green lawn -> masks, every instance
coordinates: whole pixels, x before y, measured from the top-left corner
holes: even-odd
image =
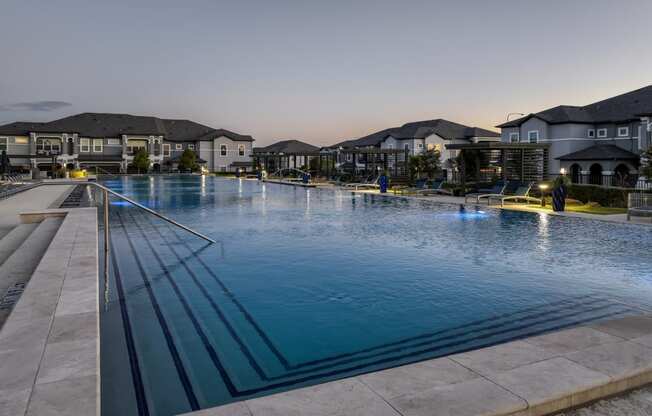
[[[618,208],[597,206],[587,205],[566,205],[566,211],[573,212],[593,214],[602,215],[623,214],[627,212],[627,208]]]

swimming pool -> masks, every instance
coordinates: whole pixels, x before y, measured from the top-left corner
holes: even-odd
[[[129,177],[104,184],[221,242],[213,246],[125,204],[111,204],[111,277],[106,301],[101,309],[102,414],[171,415],[485,346],[600,319],[652,310],[651,232],[645,227],[518,212],[471,209],[461,213],[457,207],[416,200],[207,177],[188,176],[180,177]]]

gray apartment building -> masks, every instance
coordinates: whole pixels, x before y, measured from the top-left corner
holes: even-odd
[[[188,120],[176,120],[124,114],[96,113],[84,113],[44,123],[28,122],[17,122],[0,126],[0,151],[6,150],[13,167],[26,171],[35,168],[46,171],[51,170],[53,164],[73,168],[97,169],[110,173],[126,172],[138,149],[148,150],[152,171],[168,171],[173,169],[184,150],[189,149],[196,152],[202,165],[211,171],[230,172],[240,169],[246,171],[252,169],[252,145],[254,140],[251,136],[238,134],[224,129],[216,129]]]
[[[501,129],[501,141],[505,143],[537,143],[549,145],[549,158],[548,165],[551,173],[564,173],[570,176],[573,182],[606,185],[632,186],[637,179],[641,153],[652,145],[651,135],[652,127],[652,86],[649,86],[584,106],[576,106],[562,105],[516,119],[497,126]]]
[[[360,138],[349,140],[333,145],[330,149],[356,149],[371,148],[404,150],[408,155],[417,155],[430,150],[438,150],[441,156],[442,166],[445,171],[453,169],[453,161],[457,156],[457,150],[450,150],[445,147],[451,144],[465,144],[500,141],[500,134],[496,132],[477,127],[469,126],[443,119],[433,119],[406,123],[399,127],[394,127],[382,130]],[[340,163],[353,163],[352,153],[344,153],[347,159],[339,158]],[[355,161],[359,167],[364,167],[364,160]]]

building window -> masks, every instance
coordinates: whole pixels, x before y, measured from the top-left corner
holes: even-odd
[[[188,144],[188,149],[193,150],[195,150],[195,145],[193,144]]]
[[[169,144],[164,144],[162,145],[163,149],[163,156],[165,157],[169,157],[171,153],[171,145]]]
[[[7,151],[8,145],[8,138],[6,137],[0,137],[0,152],[3,151]]]
[[[93,152],[100,153],[103,151],[103,139],[93,139]]]
[[[147,150],[147,141],[145,140],[128,140],[126,149],[128,154],[134,154],[140,150],[141,149]]]
[[[618,127],[618,132],[617,130],[618,137],[625,137],[629,136],[629,127]]]
[[[245,154],[245,146],[243,145],[239,145],[238,148],[238,152],[239,156],[244,156]]]
[[[29,139],[26,137],[15,137],[14,139],[14,143],[17,144],[27,144],[29,143]]]
[[[183,145],[179,143],[178,142],[175,146],[175,150],[181,150],[183,149]]]
[[[38,138],[37,141],[36,148],[38,153],[47,153],[60,154],[61,150],[61,140],[57,138]]]
[[[458,153],[458,151],[456,150],[451,150],[449,151],[450,159],[455,159],[457,157]]]
[[[90,152],[90,139],[86,138],[81,138],[80,141],[80,152],[82,153],[86,153]]]
[[[107,139],[107,145],[119,145],[121,144],[120,139]]]
[[[221,144],[220,147],[220,155],[222,156],[226,156],[227,154],[227,145],[225,144]]]
[[[539,139],[539,131],[529,131],[528,134],[528,139],[529,143],[537,143]]]
[[[588,129],[587,134],[588,138],[594,138],[595,136],[595,129]]]
[[[417,146],[418,149],[423,149],[423,143],[418,143]]]
[[[602,138],[606,138],[607,136],[607,130],[606,128],[602,128],[597,130],[597,137]]]
[[[519,142],[519,133],[517,132],[511,132],[513,133],[509,133],[509,140],[511,143],[515,143]]]

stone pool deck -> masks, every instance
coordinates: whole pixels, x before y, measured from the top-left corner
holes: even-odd
[[[49,216],[65,217],[29,282],[24,292],[0,332],[0,416],[37,415],[98,415],[100,410],[99,325],[98,229],[96,208],[78,208],[69,210],[47,210],[28,216],[27,221]]]
[[[477,350],[390,369],[264,397],[253,399],[192,413],[193,416],[354,416],[358,415],[389,416],[496,416],[500,415],[531,416],[551,414],[652,383],[652,315],[622,318],[547,334]]]

